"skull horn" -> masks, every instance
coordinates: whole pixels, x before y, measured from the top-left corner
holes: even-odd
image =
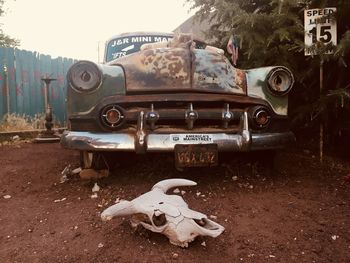
[[[113,217],[118,216],[125,216],[133,214],[136,212],[131,202],[127,201],[122,201],[104,210],[101,215],[101,218],[103,221],[107,221],[112,219]]]
[[[170,189],[175,187],[188,186],[193,186],[197,185],[197,183],[193,181],[185,179],[168,179],[159,182],[153,186],[152,190],[156,189],[157,188],[161,190],[165,193]]]

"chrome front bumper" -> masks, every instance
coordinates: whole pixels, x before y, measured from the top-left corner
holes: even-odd
[[[265,133],[253,134],[249,131],[248,124],[248,118],[247,113],[244,113],[241,121],[241,131],[239,134],[219,133],[200,133],[210,137],[210,141],[194,141],[183,143],[173,138],[180,138],[193,133],[183,133],[161,134],[146,132],[143,125],[142,114],[136,134],[120,133],[98,133],[86,132],[68,131],[64,132],[61,138],[61,145],[66,148],[87,151],[132,151],[137,153],[154,152],[170,152],[174,150],[176,144],[201,144],[210,143],[218,145],[218,150],[222,152],[227,151],[231,151],[235,152],[274,149],[282,148],[289,143],[296,141],[293,132],[273,133]]]

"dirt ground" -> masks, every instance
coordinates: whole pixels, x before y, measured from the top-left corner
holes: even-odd
[[[0,262],[350,262],[350,182],[343,178],[350,173],[350,166],[348,162],[327,158],[323,166],[318,165],[317,159],[308,151],[300,149],[292,149],[279,153],[276,157],[276,171],[273,177],[264,176],[254,169],[254,165],[244,164],[224,163],[215,168],[205,169],[192,169],[181,172],[174,170],[172,156],[162,155],[144,157],[139,156],[127,165],[122,166],[110,176],[98,182],[101,189],[98,193],[98,198],[91,199],[93,183],[75,179],[60,184],[61,172],[69,163],[73,168],[79,166],[78,153],[60,148],[60,144],[42,144],[23,143],[12,145],[0,146]],[[152,185],[162,179],[175,177],[187,178],[197,182],[198,186],[183,188],[186,192],[183,197],[192,209],[214,216],[214,220],[226,228],[225,232],[215,239],[207,237],[199,237],[185,249],[171,245],[164,236],[141,229],[134,231],[131,227],[127,218],[117,218],[107,222],[102,222],[99,215],[104,208],[114,203],[117,198],[130,200],[151,189]]]

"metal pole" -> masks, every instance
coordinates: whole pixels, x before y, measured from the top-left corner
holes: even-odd
[[[55,135],[53,130],[52,129],[53,125],[52,120],[53,120],[52,113],[52,107],[50,106],[49,93],[49,89],[51,81],[57,80],[56,79],[45,76],[45,77],[41,79],[45,84],[44,95],[45,95],[44,99],[45,103],[45,124],[46,130],[40,133],[37,138],[35,138],[34,142],[57,142],[60,140],[59,136]]]
[[[323,163],[323,156],[324,138],[324,126],[323,119],[321,119],[320,128],[320,134],[319,149],[319,153],[320,163]],[[324,61],[322,57],[320,59],[320,97],[322,96],[323,86],[323,69]]]
[[[9,116],[10,112],[10,97],[9,86],[8,69],[6,65],[5,64],[3,68],[4,70],[5,75],[5,79],[6,95],[6,101],[7,113]]]
[[[48,107],[49,103],[49,97],[48,99],[49,93],[49,86],[47,85],[49,85],[45,80],[44,83],[45,86],[44,91],[44,104],[45,112]],[[42,80],[44,80],[43,78]]]

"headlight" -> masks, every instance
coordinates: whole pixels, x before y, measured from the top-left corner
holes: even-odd
[[[72,66],[67,73],[67,77],[68,81],[73,88],[78,91],[83,92],[87,92],[95,90],[101,85],[102,79],[102,74],[100,70],[96,64],[92,62],[88,61],[79,61]]]
[[[276,95],[282,96],[288,93],[292,87],[294,83],[294,78],[291,72],[287,68],[283,67],[276,67],[271,70],[267,76],[266,80],[269,88],[272,93]]]

